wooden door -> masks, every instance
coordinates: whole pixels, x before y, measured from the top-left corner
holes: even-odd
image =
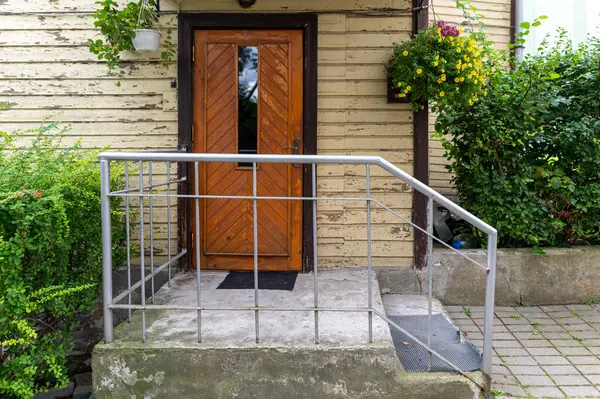
[[[295,151],[302,153],[303,54],[302,31],[290,30],[204,30],[195,32],[194,53],[194,133],[193,151],[200,153],[228,153],[291,154]],[[200,203],[201,243],[201,267],[210,269],[253,270],[254,233],[253,201],[233,199],[205,199]],[[257,214],[259,270],[302,270],[302,202],[277,200],[259,200]],[[253,165],[231,163],[208,163],[199,165],[199,193],[209,195],[252,196]],[[302,169],[297,165],[259,163],[257,167],[257,194],[261,196],[286,197],[302,195]],[[195,233],[194,218],[191,224]]]

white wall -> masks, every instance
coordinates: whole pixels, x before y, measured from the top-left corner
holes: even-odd
[[[530,54],[535,54],[540,44],[548,34],[553,35],[559,27],[565,28],[568,32],[570,37],[575,44],[583,42],[590,35],[600,37],[600,0],[522,0],[524,4],[524,20],[531,22],[537,17],[544,15],[548,16],[548,19],[542,21],[542,25],[532,29],[527,41],[525,48],[525,53]]]

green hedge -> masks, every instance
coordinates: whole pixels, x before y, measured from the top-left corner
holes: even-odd
[[[487,96],[480,99],[471,107],[458,104],[438,116],[435,129],[439,136],[448,134],[443,142],[450,163],[449,170],[455,174],[453,182],[458,192],[461,205],[498,229],[500,246],[552,246],[600,243],[600,43],[596,41],[575,47],[566,37],[565,32],[559,31],[556,46],[542,45],[537,56],[528,56],[519,64],[507,56],[491,57],[487,65],[489,77]]]
[[[81,150],[78,144],[64,148],[61,141],[65,129],[54,123],[33,131],[8,133],[0,132],[0,341],[3,347],[0,357],[0,394],[25,398],[47,387],[64,385],[67,381],[64,356],[69,352],[76,313],[90,309],[95,303],[101,287],[101,237],[98,152]],[[123,243],[124,219],[118,199],[111,202],[115,248],[115,265],[123,261],[125,254]],[[113,170],[112,176],[113,184],[122,184],[123,174]],[[25,148],[18,149],[17,144],[30,143]]]

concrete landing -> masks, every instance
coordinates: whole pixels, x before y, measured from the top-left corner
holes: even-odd
[[[360,312],[319,312],[320,344],[314,344],[314,312],[260,311],[260,344],[255,344],[254,327],[254,311],[202,311],[202,344],[197,343],[196,311],[151,310],[147,312],[147,342],[141,344],[141,311],[134,312],[131,323],[123,323],[115,331],[115,343],[96,345],[92,359],[94,392],[97,398],[145,397],[150,398],[346,398],[477,398],[478,391],[471,382],[455,374],[440,375],[404,373],[396,355],[388,324],[373,315],[373,343],[368,343],[368,315]],[[363,269],[322,270],[319,274],[319,302],[321,306],[351,308],[367,306],[367,274]],[[202,304],[218,306],[254,306],[254,290],[216,290],[227,273],[202,271]],[[313,302],[313,274],[299,274],[293,291],[259,290],[260,306],[311,306]],[[172,286],[160,288],[155,297],[156,304],[196,305],[195,273],[178,274],[172,281]],[[385,312],[377,280],[373,280],[373,304],[378,311]]]
[[[202,341],[205,347],[255,347],[255,324],[254,311],[202,311]],[[284,346],[288,347],[314,345],[314,312],[284,311],[260,311],[260,346]],[[367,307],[367,273],[360,269],[339,269],[319,272],[319,305],[325,307],[350,308]],[[167,341],[183,345],[197,343],[197,311],[164,311],[147,311],[147,339],[149,343]],[[366,313],[354,312],[319,312],[319,334],[321,344],[334,345],[361,345],[368,342],[368,317]],[[201,276],[202,304],[206,306],[254,306],[254,290],[216,289],[226,276],[227,272],[203,272]],[[259,290],[259,302],[261,306],[300,307],[313,307],[313,274],[299,274],[293,291]],[[164,286],[155,296],[156,304],[196,306],[196,277],[194,273],[183,273],[174,277],[171,288]],[[132,323],[121,325],[115,332],[115,341],[130,342],[141,341],[141,314],[137,314]],[[373,339],[375,343],[388,343],[391,339],[389,328],[379,317],[373,317]],[[373,287],[373,305],[379,311],[384,312],[377,282],[374,278]]]

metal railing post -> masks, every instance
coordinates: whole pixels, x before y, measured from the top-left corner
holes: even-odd
[[[259,306],[258,283],[258,235],[257,212],[257,166],[256,162],[253,162],[253,183],[252,187],[253,191],[253,245],[254,260],[253,262],[254,270],[254,287],[255,307],[258,309],[255,309],[255,339],[256,343],[260,343],[259,324],[259,312],[258,308]]]
[[[130,306],[132,302],[131,285],[131,267],[130,244],[130,208],[129,210],[130,203],[130,199],[127,195],[125,198],[125,206],[126,228],[126,246],[127,276],[128,292],[128,303]],[[125,161],[124,172],[125,186],[125,190],[129,190],[129,161]],[[128,321],[130,324],[131,320],[132,309],[128,309]]]
[[[149,229],[150,251],[150,259],[151,281],[151,303],[154,304],[155,302],[155,291],[154,268],[154,247],[153,224],[153,196],[152,198],[153,191],[152,184],[153,186],[152,169],[152,161],[148,161],[148,179],[149,187],[148,185],[149,201]]]
[[[314,259],[313,270],[314,304],[315,309],[314,313],[315,331],[315,344],[319,344],[319,311],[317,310],[319,306],[318,291],[318,256],[317,233],[317,207],[316,168],[316,163],[312,164],[312,197],[314,198],[312,202],[312,217],[313,239],[313,247]]]
[[[196,266],[196,279],[197,301],[198,308],[201,306],[201,267],[200,244],[200,212],[199,199],[197,196],[195,199],[195,244]],[[195,195],[199,196],[199,171],[198,162],[194,162],[194,179]],[[201,310],[197,310],[197,322],[198,342],[202,343],[201,322]]]
[[[491,390],[491,381],[493,349],[493,334],[494,312],[495,287],[496,271],[497,234],[498,232],[488,233],[487,252],[487,262],[486,281],[485,298],[484,321],[483,363],[482,368],[484,376],[484,383],[488,392]]]
[[[139,183],[140,205],[140,261],[141,289],[142,320],[142,343],[145,343],[146,339],[146,311],[145,304],[146,300],[145,289],[145,245],[144,217],[143,174],[143,161],[140,161],[139,168]]]
[[[367,289],[368,293],[368,339],[369,343],[373,343],[373,314],[372,310],[373,306],[372,301],[372,270],[371,225],[371,202],[370,179],[370,165],[366,164],[366,195],[367,199],[366,203],[367,209],[366,208],[367,218],[367,247],[368,285]]]
[[[168,269],[168,287],[172,286],[171,285],[171,260],[172,256],[171,251],[171,170],[170,172],[171,165],[171,161],[166,161],[167,175],[167,216],[168,214],[167,223],[167,255],[169,264]]]
[[[433,211],[433,198],[428,198],[428,219],[427,230],[428,234],[427,255],[428,283],[428,326],[427,345],[429,349],[431,349],[432,329],[431,331],[432,317],[433,287]],[[432,352],[428,351],[428,371],[431,371],[432,361]]]
[[[103,158],[100,162],[101,208],[102,246],[103,293],[103,309],[104,337],[105,343],[110,343],[114,341],[113,330],[113,312],[111,308],[112,302],[112,241],[111,222],[110,199],[108,195],[110,191],[110,161]]]

